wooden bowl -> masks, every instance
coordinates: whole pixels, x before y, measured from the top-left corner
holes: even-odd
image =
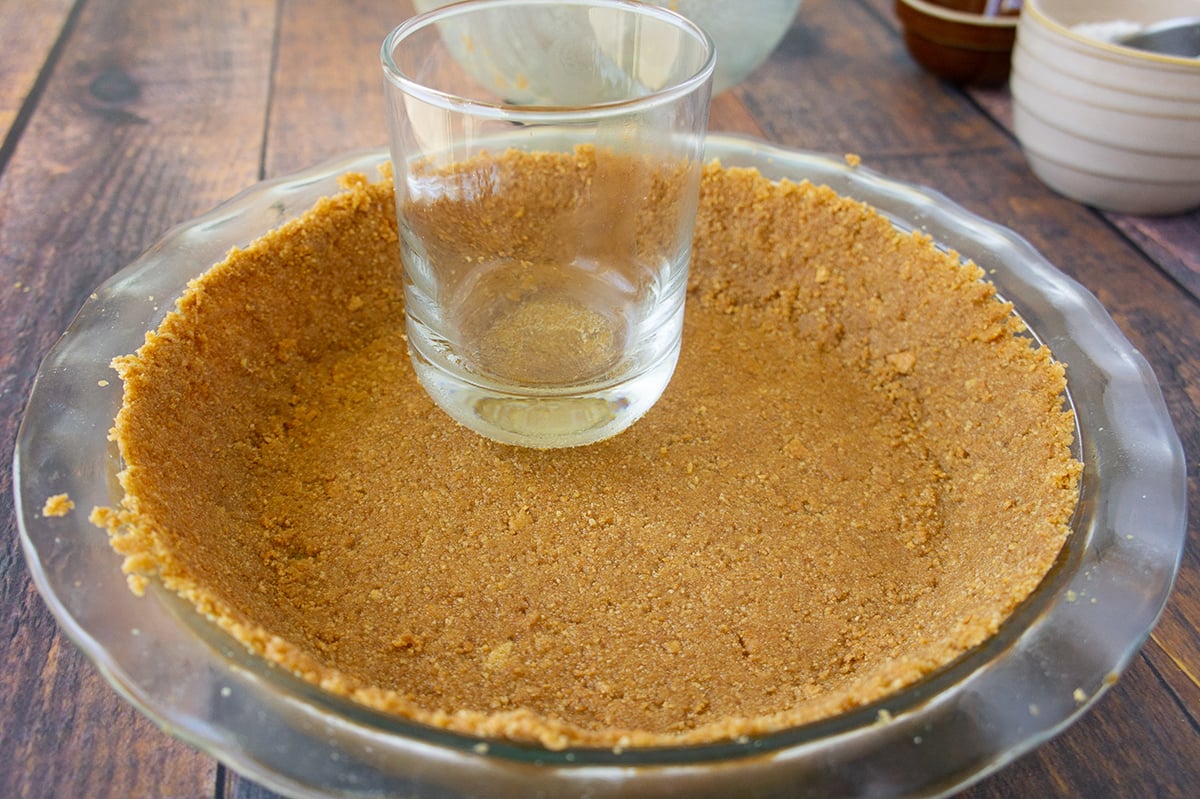
[[[955,83],[982,85],[1001,85],[1007,81],[1015,38],[1018,14],[1014,11],[992,16],[982,13],[986,0],[896,0],[895,8],[903,28],[906,47],[915,61],[930,72]]]

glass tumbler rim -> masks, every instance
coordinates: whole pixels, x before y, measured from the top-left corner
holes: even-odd
[[[379,55],[386,80],[396,88],[429,104],[486,118],[529,121],[541,123],[567,123],[627,114],[640,109],[672,102],[693,93],[712,80],[717,58],[715,42],[703,28],[678,12],[637,0],[460,0],[411,17],[398,24],[385,38]],[[690,34],[703,45],[705,56],[703,63],[685,78],[640,96],[586,105],[535,105],[486,101],[431,87],[411,77],[397,64],[393,54],[398,44],[413,34],[438,22],[481,10],[520,6],[590,6],[621,9],[643,16],[665,21]]]

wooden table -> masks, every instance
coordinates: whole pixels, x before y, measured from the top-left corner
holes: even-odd
[[[353,148],[386,144],[377,53],[382,36],[406,14],[402,3],[364,0],[334,4],[316,0],[0,0],[0,451],[11,453],[21,413],[40,360],[96,285],[134,259],[166,230],[263,178],[284,174]],[[863,156],[867,165],[896,178],[934,186],[966,207],[1015,230],[1098,296],[1155,369],[1190,460],[1200,460],[1200,213],[1157,220],[1102,214],[1055,195],[1032,177],[1010,130],[1007,91],[961,91],[919,71],[903,48],[890,0],[805,0],[796,22],[770,61],[741,86],[714,99],[712,129],[748,133],[788,146]],[[160,731],[117,695],[61,633],[31,584],[17,540],[10,471],[0,476],[0,797],[267,797],[271,794]],[[1178,586],[1161,622],[1124,677],[1090,714],[1062,735],[965,792],[966,797],[1200,797],[1200,523],[1194,520]],[[1199,519],[1197,484],[1192,474],[1191,519]]]

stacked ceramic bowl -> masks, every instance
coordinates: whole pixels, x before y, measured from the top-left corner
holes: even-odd
[[[1154,215],[1177,213],[1200,207],[1200,58],[1164,55],[1120,44],[1121,35],[1171,19],[1200,15],[1198,0],[1026,0],[1019,22],[1010,83],[1014,104],[1014,125],[1030,167],[1043,182],[1065,196],[1102,209],[1128,213]]]

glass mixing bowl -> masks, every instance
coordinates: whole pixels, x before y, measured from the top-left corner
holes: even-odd
[[[735,3],[728,0],[642,0],[678,12],[703,28],[712,38],[719,54],[713,80],[714,95],[738,84],[766,60],[784,37],[801,4],[801,0],[754,0],[750,3]],[[535,62],[564,35],[562,28],[544,15],[530,18],[528,26],[511,32]],[[486,86],[493,86],[494,74],[481,57],[457,42],[449,41],[448,45],[462,64]],[[413,0],[416,11],[425,13],[445,5],[454,0]],[[528,102],[529,96],[518,92],[509,98],[512,102]],[[507,83],[501,94],[513,94],[513,87]],[[551,78],[543,69],[542,79]],[[538,70],[533,70],[535,84]]]
[[[924,681],[860,711],[762,737],[704,746],[654,749],[556,751],[457,735],[377,713],[327,694],[254,656],[179,598],[153,585],[143,599],[131,595],[105,533],[86,520],[90,508],[119,502],[119,455],[106,436],[123,396],[109,360],[137,349],[193,278],[226,255],[338,190],[337,176],[351,170],[373,175],[388,156],[383,150],[352,154],[293,176],[261,184],[168,235],[148,253],[95,290],[39,370],[18,438],[13,476],[21,540],[34,581],[65,631],[121,693],[164,729],[277,792],[297,797],[516,797],[941,796],[962,788],[1056,734],[1086,711],[1134,657],[1158,618],[1178,568],[1186,533],[1184,456],[1152,372],[1094,297],[1047,262],[1024,239],[957,206],[942,196],[821,155],[790,151],[743,138],[713,135],[707,153],[727,166],[754,166],[770,178],[809,179],[871,204],[901,228],[925,230],[938,243],[978,262],[1035,333],[1068,367],[1068,394],[1078,420],[1077,456],[1086,464],[1073,534],[1052,572],[995,637]],[[40,514],[47,496],[67,491],[78,509],[62,518]]]

